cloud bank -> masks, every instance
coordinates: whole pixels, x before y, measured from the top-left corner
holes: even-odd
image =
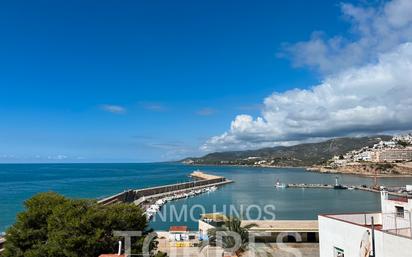
[[[314,36],[309,41],[287,46],[287,50],[292,57],[295,64],[315,69],[325,76],[322,82],[308,89],[295,89],[284,92],[275,92],[264,100],[261,116],[255,118],[245,114],[238,115],[231,123],[230,129],[221,135],[210,138],[201,148],[205,151],[247,149],[281,145],[287,145],[339,136],[382,133],[390,131],[411,130],[412,123],[412,41],[412,0],[396,0],[374,8],[364,8],[346,4],[341,6],[344,16],[352,22],[352,28],[359,36],[354,42],[338,36],[327,40]]]
[[[395,0],[373,8],[355,6],[351,4],[341,4],[341,11],[345,20],[351,24],[351,29],[349,35],[353,40],[339,36],[328,38],[321,32],[317,31],[313,32],[310,40],[296,43],[297,44],[285,44],[284,49],[280,56],[290,58],[295,67],[309,67],[323,74],[328,74],[341,71],[343,69],[363,66],[367,62],[376,62],[378,57],[379,53],[384,53],[392,50],[401,44],[412,40],[412,32],[411,28],[412,16],[412,1],[408,0]]]

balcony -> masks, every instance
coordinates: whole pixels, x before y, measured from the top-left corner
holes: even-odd
[[[403,212],[390,213],[386,213],[382,214],[383,225],[382,230],[388,233],[406,237],[412,238],[412,223],[411,221],[412,217],[410,212],[406,211],[401,211]]]
[[[371,228],[372,224],[371,219],[373,216],[375,229],[384,232],[396,235],[405,237],[412,238],[412,216],[410,212],[406,211],[390,213],[379,213],[349,214],[327,215],[328,217],[349,223],[366,227]]]

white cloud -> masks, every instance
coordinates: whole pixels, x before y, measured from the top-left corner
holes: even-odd
[[[17,157],[15,155],[11,154],[1,154],[0,157],[0,159],[5,159],[6,160],[10,159],[14,159]]]
[[[126,112],[126,108],[123,107],[118,105],[112,105],[104,104],[106,105],[101,105],[101,109],[107,112],[108,112],[116,114],[124,114]]]
[[[51,155],[46,158],[49,160],[60,160],[58,161],[68,159],[68,156],[60,154],[56,155]]]
[[[369,134],[408,130],[412,129],[412,41],[412,22],[412,1],[395,0],[377,9],[365,9],[343,3],[342,8],[345,14],[353,19],[354,27],[362,36],[359,41],[350,42],[344,39],[332,38],[328,42],[314,39],[305,43],[298,43],[298,47],[304,47],[302,65],[308,65],[328,74],[320,84],[307,89],[295,89],[280,93],[276,92],[265,99],[260,117],[254,118],[249,115],[238,115],[232,122],[229,130],[221,135],[210,138],[201,148],[206,151],[241,149],[246,149],[314,141],[337,136]],[[379,36],[389,36],[378,43]],[[338,68],[333,67],[334,62]],[[331,42],[336,40],[341,42]],[[313,57],[313,61],[308,62]]]
[[[338,72],[344,69],[362,65],[366,62],[373,62],[377,60],[377,53],[382,53],[392,50],[401,44],[412,40],[412,1],[408,0],[395,0],[374,8],[365,8],[345,3],[341,4],[341,10],[344,18],[350,22],[352,26],[351,31],[351,38],[355,38],[355,41],[341,36],[335,36],[327,39],[323,32],[314,32],[309,41],[304,41],[293,44],[286,44],[284,50],[280,55],[290,57],[293,63],[297,67],[309,67],[323,74],[329,74]]]
[[[161,156],[160,156],[162,160],[170,161],[182,159],[190,154],[197,152],[194,148],[188,145],[183,142],[176,141],[174,142],[164,142],[160,143],[154,142],[149,142],[145,143],[145,146],[149,148],[157,149],[161,152]]]

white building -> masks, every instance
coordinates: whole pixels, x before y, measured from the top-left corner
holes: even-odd
[[[372,161],[373,158],[375,153],[374,151],[366,150],[364,151],[363,151],[354,156],[355,161]]]
[[[285,235],[281,238],[284,243],[312,243],[316,244],[319,240],[318,225],[318,220],[241,220],[241,227],[253,224],[255,225],[247,231],[255,238],[256,242],[262,242],[271,243],[277,242],[279,235]],[[199,228],[199,238],[205,241],[208,237],[208,230],[210,229],[224,226],[224,225],[228,218],[224,215],[219,213],[214,213],[210,214],[203,214],[201,218],[198,222]]]
[[[412,144],[412,133],[408,133],[410,134],[398,135],[393,137],[392,141],[402,141],[406,142],[410,144]]]
[[[411,225],[412,199],[395,197],[389,196],[386,191],[381,191],[381,213],[334,214],[332,215],[319,215],[319,222],[320,252],[320,257],[367,257],[371,256],[380,257],[405,257],[412,256],[412,229]],[[374,233],[374,239],[375,255],[372,255],[373,250],[372,229],[371,222],[373,216],[375,226]]]
[[[379,162],[389,162],[404,161],[408,161],[412,160],[412,148],[408,147],[409,148],[399,149],[386,149],[376,152],[375,156],[374,157],[374,161]]]

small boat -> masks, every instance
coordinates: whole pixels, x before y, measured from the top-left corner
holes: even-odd
[[[162,199],[160,199],[156,201],[155,204],[160,206],[164,204],[166,202]]]
[[[286,184],[282,183],[281,184],[279,179],[278,179],[275,185],[275,188],[285,188],[288,186]]]
[[[339,190],[344,190],[349,189],[347,187],[339,184],[340,185],[336,185],[332,188]]]
[[[337,175],[335,178],[335,184],[333,188],[339,190],[344,190],[348,189],[347,187],[340,184],[339,183],[339,178]]]
[[[217,190],[217,188],[218,187],[214,186],[210,188],[210,192],[213,192]]]

